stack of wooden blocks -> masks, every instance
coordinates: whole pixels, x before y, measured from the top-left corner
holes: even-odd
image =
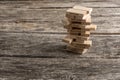
[[[65,19],[63,20],[64,26],[64,28],[66,28],[68,33],[67,36],[62,40],[67,43],[68,43],[67,48],[65,48],[69,51],[72,51],[73,52],[82,54],[83,53],[87,52],[89,48],[92,44],[92,41],[88,38],[90,37],[90,33],[92,30],[96,30],[97,26],[96,25],[91,23],[91,16],[92,8],[83,7],[78,5],[76,6],[75,6],[72,8],[67,10]]]

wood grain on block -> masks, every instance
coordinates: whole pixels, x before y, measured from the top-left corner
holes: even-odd
[[[81,40],[88,40],[89,38],[90,37],[86,37],[74,35],[67,35],[66,37],[68,38]]]
[[[71,19],[74,20],[82,20],[86,19],[89,14],[85,13],[87,12],[82,10],[76,9],[71,9],[73,8],[69,9],[68,9],[66,13],[66,17]]]
[[[83,38],[80,36],[75,36],[77,37],[72,36],[74,37],[66,36],[62,41],[66,43],[72,44],[70,43],[75,42],[77,42],[83,44],[89,44],[90,42],[90,41],[88,38],[90,37],[86,38],[88,37],[84,38],[83,36]]]
[[[70,27],[71,25],[70,29],[71,28],[74,30],[79,30],[80,29],[84,31],[84,30],[87,31],[96,30],[97,27],[98,26],[93,24],[89,25],[82,25],[78,24],[78,25],[71,24]]]
[[[69,32],[78,32],[85,33],[85,34],[89,32],[91,32],[91,30],[87,29],[79,28],[71,27],[66,30]]]
[[[92,23],[90,22],[83,21],[81,22],[76,21],[78,22],[73,21],[73,22],[67,18],[65,17],[62,21],[64,28],[66,28],[66,29],[70,27],[69,25],[73,24],[82,25],[90,25]]]
[[[78,29],[85,30],[96,30],[97,26],[98,25],[93,24],[87,25],[82,25],[78,23],[72,23],[68,25],[67,24],[65,28],[69,29],[72,30],[70,29],[76,30],[80,30]]]
[[[88,49],[92,46],[84,44],[78,44],[74,42],[70,43],[72,44],[68,44],[74,46],[75,48],[82,49]]]
[[[90,30],[77,29],[68,29],[66,30],[70,33],[76,33],[80,32],[82,34],[90,34]]]
[[[89,37],[90,35],[90,31],[76,31],[70,30],[72,31],[68,32],[69,35],[73,35],[80,36]]]
[[[87,42],[87,44],[85,44],[78,42],[71,42],[71,44],[69,44],[79,49],[83,48],[87,49],[91,47],[92,45],[92,40],[91,42]]]
[[[90,34],[82,34],[79,32],[77,33],[69,33],[67,34],[73,35],[86,37],[90,37]]]
[[[97,29],[97,25],[93,24],[89,25],[86,25],[86,28],[92,30],[96,30]]]
[[[79,9],[85,11],[87,12],[85,13],[91,14],[93,9],[91,8],[84,7],[79,5],[76,5],[72,8],[77,9]]]
[[[89,50],[87,49],[80,49],[79,47],[79,49],[73,46],[68,45],[66,49],[66,50],[76,53],[82,54],[87,52]]]
[[[81,44],[92,44],[92,41],[90,40],[84,40],[76,39],[72,39],[74,40],[70,43],[75,42]]]
[[[75,40],[77,41],[72,41],[71,44],[82,44],[92,46],[92,41],[90,40]]]
[[[76,42],[82,44],[93,44],[91,43],[93,42],[88,39],[84,37],[76,36],[71,36],[73,37],[69,36],[66,36],[62,41],[67,43],[70,44],[73,42]]]
[[[79,22],[81,24],[91,24],[92,20],[91,21],[91,16],[89,15],[87,15],[85,19],[75,18],[76,19],[68,18],[69,22]]]

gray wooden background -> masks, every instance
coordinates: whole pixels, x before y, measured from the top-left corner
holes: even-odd
[[[0,0],[0,80],[120,80],[120,0]],[[92,19],[93,23],[98,25],[97,30],[91,33],[91,40],[93,40],[93,45],[86,54],[82,55],[76,54],[71,53],[73,52],[68,52],[64,50],[66,44],[61,41],[66,35],[66,30],[64,29],[61,21],[63,18],[67,9],[70,8],[77,4],[93,8]]]

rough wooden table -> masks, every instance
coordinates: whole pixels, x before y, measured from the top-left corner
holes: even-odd
[[[1,0],[0,3],[0,80],[120,80],[120,0]],[[64,17],[66,9],[71,8],[74,4],[79,4],[85,6],[92,7],[94,11],[93,10],[92,17],[93,23],[98,24],[98,29],[94,32],[92,32],[91,37],[93,41],[93,45],[87,53],[83,55],[74,54],[70,52],[64,50],[66,44],[60,40],[66,35],[66,31],[63,27],[61,20]]]

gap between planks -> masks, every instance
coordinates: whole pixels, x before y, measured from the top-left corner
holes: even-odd
[[[43,32],[31,31],[0,31],[0,33],[25,33],[30,34],[28,33],[41,34],[52,34],[63,35],[67,35],[67,32]],[[120,36],[120,33],[97,33],[91,32],[91,35],[107,35],[105,36],[112,35],[116,35]]]
[[[40,58],[47,59],[45,58],[50,59],[54,59],[52,58],[59,59],[72,59],[72,57],[63,57],[59,56],[61,57],[53,56],[42,56],[38,55],[40,56],[28,55],[15,55],[3,54],[4,55],[0,55],[1,59],[3,57],[12,58],[10,57],[15,58]],[[76,59],[120,59],[120,57],[76,57]]]

